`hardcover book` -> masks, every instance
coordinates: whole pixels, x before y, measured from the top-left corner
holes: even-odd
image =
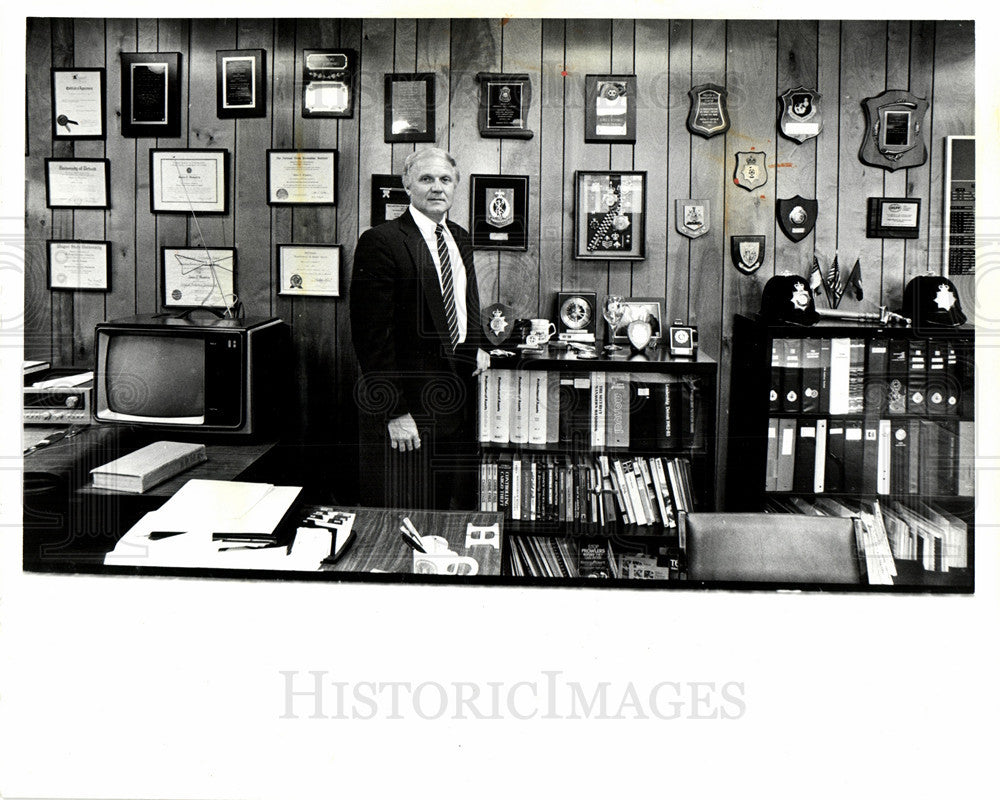
[[[130,493],[141,493],[198,464],[207,461],[207,451],[204,444],[158,441],[91,470],[94,487]]]

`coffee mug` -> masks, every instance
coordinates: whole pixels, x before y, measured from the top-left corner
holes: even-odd
[[[556,325],[547,319],[530,319],[530,328],[526,336],[525,341],[529,346],[536,346],[547,343],[552,336],[556,335]]]
[[[434,535],[425,535],[421,537],[426,553],[421,553],[417,551],[413,551],[413,574],[436,574],[464,576],[478,574],[479,563],[474,559],[466,556],[460,556],[455,552],[449,549],[448,542],[445,538]]]

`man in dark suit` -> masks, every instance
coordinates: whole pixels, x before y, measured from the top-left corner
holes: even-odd
[[[480,303],[470,239],[466,231],[446,218],[459,180],[455,159],[442,149],[430,148],[416,151],[406,159],[402,177],[411,205],[401,217],[370,229],[361,235],[354,258],[350,306],[353,341],[366,386],[360,397],[365,410],[383,414],[390,447],[402,454],[413,454],[423,446],[432,473],[424,478],[433,481],[433,505],[437,508],[470,508],[474,506],[476,376],[490,365],[480,321]]]

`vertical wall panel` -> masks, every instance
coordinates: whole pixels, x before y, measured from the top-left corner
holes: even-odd
[[[935,156],[942,157],[942,149],[935,154],[935,143],[931,134],[933,130],[933,111],[938,102],[934,95],[934,68],[935,22],[915,21],[911,23],[909,57],[909,90],[915,94],[928,100],[930,106],[924,120],[924,135],[928,150],[928,163],[920,167],[907,170],[907,196],[921,199],[919,238],[906,241],[902,272],[895,273],[894,280],[888,285],[884,284],[884,302],[891,307],[897,307],[901,302],[902,288],[914,270],[925,271],[929,263],[931,191],[931,178],[932,166]]]
[[[615,18],[611,22],[611,56],[610,73],[615,74],[632,74],[635,69],[635,20]],[[633,276],[647,272],[651,257],[650,248],[651,234],[655,233],[655,227],[651,229],[647,215],[646,224],[646,259],[642,261],[628,262],[609,269],[607,291],[626,296],[642,296],[647,293],[635,288]],[[634,169],[648,172],[652,167],[654,173],[659,165],[637,162],[637,144],[608,144],[610,157],[609,168],[615,170],[630,171]],[[651,197],[649,180],[656,174],[648,174],[646,203],[647,213],[656,206],[656,200]],[[585,123],[586,108],[577,121],[581,124]],[[603,293],[599,287],[599,303]],[[648,113],[643,116],[648,118],[654,116]]]
[[[839,204],[840,198],[838,183],[840,155],[839,139],[840,123],[840,99],[841,22],[823,20],[818,23],[818,59],[817,84],[823,116],[823,130],[816,139],[816,197],[818,205],[818,215],[813,237],[814,241],[813,251],[824,270],[836,254]],[[824,308],[826,303],[821,290],[815,301]]]
[[[566,185],[571,181],[572,168],[567,166],[563,158],[564,139],[567,134],[565,127],[565,43],[566,21],[546,19],[542,21],[542,69],[541,90],[539,94],[541,171],[539,182],[539,201],[537,206],[539,254],[539,314],[548,317],[553,316],[552,293],[560,289],[563,259],[568,257],[568,238],[572,235],[563,206]]]
[[[703,199],[693,193],[692,178],[692,135],[687,128],[689,105],[688,92],[693,84],[691,78],[692,54],[691,50],[692,36],[691,21],[670,21],[668,44],[668,72],[661,81],[644,76],[638,77],[640,92],[652,97],[654,109],[664,105],[667,111],[667,146],[660,150],[659,156],[667,167],[666,206],[667,224],[665,315],[670,320],[689,321],[688,299],[692,251],[706,247],[705,236],[694,241],[678,233],[675,213],[676,199]],[[723,222],[723,208],[714,204],[710,209],[710,225],[721,229]]]
[[[51,300],[53,327],[53,356],[60,364],[74,364],[74,332],[76,327],[73,292],[52,292]],[[72,67],[74,58],[73,20],[62,19],[53,21],[51,47],[51,67]],[[51,210],[51,239],[66,239],[75,238],[73,229],[75,210]],[[74,156],[74,143],[70,141],[55,141],[52,146],[51,156],[57,158],[70,158]]]

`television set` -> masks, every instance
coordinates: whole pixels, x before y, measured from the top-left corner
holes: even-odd
[[[122,424],[177,432],[187,430],[199,434],[255,437],[275,431],[280,419],[283,399],[289,395],[291,375],[288,326],[278,318],[236,319],[200,319],[160,315],[141,315],[98,324],[95,329],[94,418],[100,423]]]

